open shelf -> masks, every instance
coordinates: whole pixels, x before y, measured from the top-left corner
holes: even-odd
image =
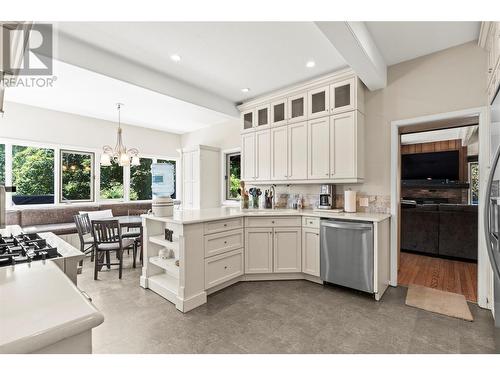
[[[157,256],[155,257],[151,257],[149,258],[149,262],[165,270],[169,273],[169,275],[176,277],[178,280],[179,276],[179,267],[175,265],[176,259],[174,258],[170,258],[164,259]]]
[[[165,240],[164,235],[158,235],[154,236],[149,236],[149,241],[156,244],[164,247],[170,250],[172,250],[178,254],[179,246],[179,242],[177,241],[170,242],[170,241]]]
[[[172,302],[176,303],[179,286],[179,280],[172,276],[166,273],[155,275],[148,277],[148,284],[150,289],[161,295],[165,298]]]

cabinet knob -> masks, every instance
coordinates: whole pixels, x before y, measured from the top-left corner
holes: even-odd
[[[224,244],[227,244],[227,241],[224,241]]]
[[[489,68],[488,71],[488,73],[492,73],[492,68]]]
[[[227,269],[228,267],[229,266],[224,266],[224,269]]]
[[[329,176],[329,173],[324,174],[327,176]]]
[[[224,227],[227,227],[227,224],[224,224]]]
[[[272,223],[273,224],[276,222],[273,220]]]

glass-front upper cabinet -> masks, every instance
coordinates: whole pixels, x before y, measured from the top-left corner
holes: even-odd
[[[242,112],[241,116],[242,126],[242,131],[249,131],[254,130],[254,126],[255,118],[254,110],[247,110],[249,111]]]
[[[276,126],[285,125],[287,122],[287,101],[286,99],[282,99],[271,104],[271,124],[272,126]]]
[[[356,78],[353,77],[349,79],[335,83],[330,86],[330,114],[342,113],[343,112],[350,111],[355,109],[355,88]]]
[[[329,105],[329,92],[330,94],[329,86],[324,86],[326,87],[322,87],[312,90],[308,91],[308,95],[309,109],[308,113],[309,119],[321,117],[329,115],[330,110]]]
[[[288,121],[289,123],[294,122],[302,121],[307,119],[307,92],[302,94],[295,95],[288,98],[288,114],[289,112]]]
[[[259,129],[263,129],[269,127],[270,127],[270,105],[265,105],[255,109],[256,117],[256,127]]]

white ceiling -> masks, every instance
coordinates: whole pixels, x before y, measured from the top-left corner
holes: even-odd
[[[77,39],[125,58],[209,91],[234,102],[238,102],[323,74],[346,67],[346,63],[336,50],[314,23],[310,22],[106,22],[100,23],[64,22],[57,25],[56,30]],[[317,64],[313,69],[305,67],[306,61],[313,59]],[[173,54],[179,54],[182,59],[178,64],[169,58]],[[250,88],[250,93],[242,93],[240,88]]]
[[[388,66],[412,59],[429,54],[474,40],[478,39],[480,27],[480,22],[365,22],[365,23]]]
[[[123,103],[121,118],[123,123],[181,134],[228,121],[231,117],[209,109],[189,103],[134,85],[71,65],[54,60],[54,74],[57,78],[52,87],[39,88],[31,87],[14,87],[6,89],[4,100],[75,114],[112,121],[117,121],[116,103]]]

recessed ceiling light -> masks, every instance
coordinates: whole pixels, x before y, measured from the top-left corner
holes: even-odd
[[[307,62],[306,65],[307,68],[313,68],[315,65],[315,61],[311,60]]]
[[[174,54],[170,56],[171,60],[175,62],[179,62],[181,60],[181,56],[177,54]]]
[[[243,88],[240,90],[244,93],[246,93],[250,91],[250,89],[248,88]]]

